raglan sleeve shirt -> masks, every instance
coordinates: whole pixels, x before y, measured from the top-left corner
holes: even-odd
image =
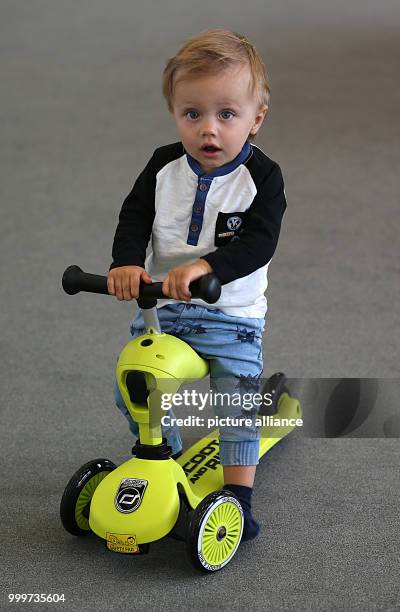
[[[267,265],[276,250],[282,219],[286,206],[283,178],[279,165],[268,158],[268,164],[264,160],[264,156],[259,153],[256,160],[254,155],[248,168],[256,187],[256,195],[245,212],[243,227],[238,235],[228,243],[213,250],[214,244],[209,243],[209,248],[198,255],[209,263],[223,286],[242,278]],[[166,163],[165,151],[170,149],[166,147],[156,150],[146,166],[137,179],[131,191],[124,201],[120,213],[112,250],[113,262],[110,269],[122,266],[134,265],[144,267],[146,258],[146,249],[151,236],[155,214],[155,202],[157,182],[157,174]],[[175,147],[170,154],[172,158],[182,154],[182,149]],[[235,202],[229,202],[230,209],[235,211]]]

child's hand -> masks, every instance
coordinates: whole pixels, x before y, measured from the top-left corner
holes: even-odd
[[[191,282],[213,271],[208,262],[202,259],[199,259],[191,264],[177,267],[170,271],[168,275],[164,280],[162,287],[162,290],[165,295],[180,301],[190,301],[191,297],[191,294],[188,288]]]
[[[152,280],[148,273],[142,267],[136,266],[121,266],[113,269],[109,271],[107,279],[107,286],[109,294],[116,296],[118,300],[125,300],[129,301],[139,296],[139,286],[141,280],[148,284],[152,282]]]

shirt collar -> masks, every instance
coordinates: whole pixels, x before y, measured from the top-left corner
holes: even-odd
[[[199,176],[210,178],[227,175],[232,172],[240,165],[245,162],[252,152],[250,143],[246,141],[240,153],[233,160],[222,166],[217,168],[210,173],[206,173],[201,167],[198,161],[186,152],[187,160],[189,165],[195,174]]]

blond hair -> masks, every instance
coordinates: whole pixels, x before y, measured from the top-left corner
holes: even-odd
[[[174,88],[177,82],[186,78],[191,78],[202,75],[214,75],[233,66],[238,66],[247,63],[251,74],[251,92],[257,99],[260,106],[269,106],[270,91],[268,78],[265,64],[255,48],[246,37],[238,33],[220,29],[214,29],[201,32],[197,35],[187,40],[174,57],[169,59],[163,72],[162,91],[167,103],[169,111],[173,113],[173,104]]]

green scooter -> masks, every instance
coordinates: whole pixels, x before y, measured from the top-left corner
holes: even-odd
[[[81,537],[92,532],[104,540],[109,550],[127,554],[141,554],[149,552],[149,544],[169,535],[185,540],[189,558],[196,568],[206,572],[217,572],[231,561],[239,547],[243,530],[243,512],[239,501],[233,493],[223,489],[223,472],[219,460],[218,428],[209,433],[174,460],[171,456],[171,449],[162,437],[161,422],[164,413],[161,407],[163,394],[174,395],[185,381],[195,381],[206,377],[209,370],[207,362],[182,340],[161,331],[156,309],[157,299],[162,299],[161,282],[141,286],[138,304],[142,311],[147,330],[145,334],[129,342],[120,353],[116,368],[118,386],[131,416],[139,425],[139,438],[132,450],[134,457],[118,466],[104,458],[91,460],[76,471],[65,488],[60,507],[61,521],[67,532]],[[257,417],[260,421],[260,457],[295,428],[302,416],[299,402],[290,396],[284,374],[278,372],[267,381],[261,395],[271,397],[270,405],[261,408]],[[85,273],[77,266],[69,266],[63,276],[63,288],[70,295],[83,291],[107,294],[107,277]],[[190,289],[192,296],[211,304],[218,300],[221,290],[219,280],[211,273],[192,283]]]

